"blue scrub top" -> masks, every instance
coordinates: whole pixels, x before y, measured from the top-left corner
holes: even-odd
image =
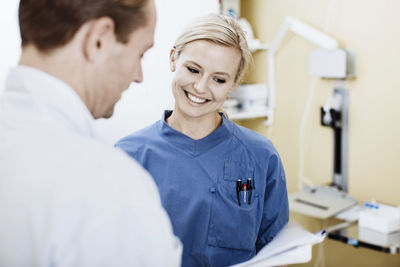
[[[180,238],[184,246],[181,266],[226,266],[245,261],[251,258],[279,232],[289,220],[288,203],[285,174],[281,160],[270,140],[253,131],[237,125],[223,116],[222,124],[208,136],[198,140],[194,140],[170,127],[164,120],[172,114],[172,111],[165,111],[163,118],[154,124],[122,139],[116,144],[134,158],[153,176],[158,187],[163,205],[170,217],[175,234]],[[249,192],[241,191],[241,205],[238,204],[236,185],[239,178],[244,182],[251,177],[254,187],[251,196],[251,204],[247,201]],[[244,203],[244,193],[246,193],[246,203]]]

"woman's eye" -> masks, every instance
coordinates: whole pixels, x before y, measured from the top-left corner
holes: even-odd
[[[196,69],[189,67],[186,68],[192,73],[195,73],[196,74],[200,72]]]
[[[221,84],[225,83],[225,80],[223,79],[218,78],[214,78],[214,82],[215,80],[216,82]]]

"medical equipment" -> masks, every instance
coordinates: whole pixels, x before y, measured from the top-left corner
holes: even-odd
[[[398,207],[382,204],[372,200],[371,202],[367,202],[362,205],[355,206],[335,216],[336,219],[346,220],[345,222],[337,224],[327,228],[328,236],[331,239],[343,242],[354,247],[362,247],[392,254],[400,254],[400,205]]]
[[[332,128],[334,132],[334,152],[333,181],[331,185],[336,187],[340,190],[348,191],[348,183],[347,179],[348,169],[348,103],[348,90],[345,88],[335,88],[332,97],[328,101],[321,109],[321,124]]]
[[[328,36],[314,29],[298,20],[289,17],[286,21],[287,26],[283,26],[276,40],[275,47],[279,47],[283,34],[289,29],[320,46],[324,48],[313,51],[310,57],[310,75],[317,77],[336,80],[333,95],[321,109],[321,124],[330,127],[334,130],[334,171],[332,184],[328,186],[310,186],[303,188],[299,191],[289,195],[290,207],[292,211],[298,212],[306,215],[324,219],[328,218],[352,206],[357,204],[357,200],[347,195],[348,185],[347,181],[348,173],[348,91],[345,80],[349,78],[355,77],[356,69],[355,61],[356,57],[355,53],[349,50],[339,49],[336,41]],[[302,168],[300,165],[299,170],[299,188],[302,184]],[[273,87],[273,76],[270,80],[270,91]],[[271,54],[268,59],[272,62],[273,58]],[[274,107],[274,103],[270,103],[268,107]],[[303,117],[301,130],[305,124]],[[302,138],[300,138],[300,149],[302,146]]]
[[[359,213],[359,228],[364,227],[375,231],[384,233],[386,234],[400,231],[400,207],[396,207],[379,203],[374,201],[370,202],[366,202],[364,205],[364,209]]]
[[[324,219],[328,218],[352,206],[358,204],[356,200],[347,194],[348,186],[348,95],[348,91],[343,81],[338,81],[334,90],[333,95],[325,105],[321,109],[321,124],[330,127],[334,130],[334,157],[333,180],[331,186],[306,187],[295,193],[289,194],[290,208],[292,210],[306,215]]]
[[[290,31],[321,47],[322,48],[312,52],[310,60],[310,72],[312,76],[316,76],[324,78],[328,78],[343,79],[351,77],[355,75],[355,54],[352,52],[347,50],[339,49],[339,44],[335,39],[303,22],[298,19],[288,16],[285,19],[285,20],[271,45],[268,48],[268,104],[267,102],[269,116],[267,116],[266,125],[268,126],[272,125],[275,106],[275,55],[279,49],[285,35]]]

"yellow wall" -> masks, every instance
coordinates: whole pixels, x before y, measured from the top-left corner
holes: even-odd
[[[400,102],[400,0],[334,0],[330,23],[327,32],[341,43],[342,47],[354,50],[357,54],[357,78],[348,82],[350,98],[349,117],[349,193],[361,202],[373,199],[395,205],[400,205]],[[289,192],[295,191],[297,187],[299,128],[311,80],[308,71],[310,53],[316,46],[299,36],[289,33],[276,56],[276,71],[277,105],[274,125],[269,128],[265,127],[262,119],[238,122],[269,137],[278,149],[285,165]],[[242,0],[241,13],[252,25],[256,37],[268,44],[272,41],[286,15],[294,16],[319,29],[324,29],[329,4],[332,0]],[[333,133],[331,129],[319,125],[320,118],[319,109],[332,93],[334,82],[318,79],[310,116],[307,123],[305,135],[305,156],[304,175],[312,180],[313,184],[326,184],[332,180],[333,150]],[[358,249],[333,241],[326,241],[325,246],[326,266],[400,266],[400,257],[373,252],[365,249]],[[246,79],[247,82],[267,82],[266,52],[258,52],[254,54],[255,63]],[[305,224],[317,229],[322,222],[293,215]],[[353,264],[346,265],[343,262],[344,258]]]

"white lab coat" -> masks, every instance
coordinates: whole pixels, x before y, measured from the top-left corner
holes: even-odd
[[[76,93],[65,83],[41,71],[28,67],[18,66],[10,72],[0,104],[0,266],[75,266],[180,266],[182,246],[180,242],[173,234],[171,225],[166,213],[162,207],[156,186],[149,174],[122,152],[99,141],[93,126],[94,119]]]

